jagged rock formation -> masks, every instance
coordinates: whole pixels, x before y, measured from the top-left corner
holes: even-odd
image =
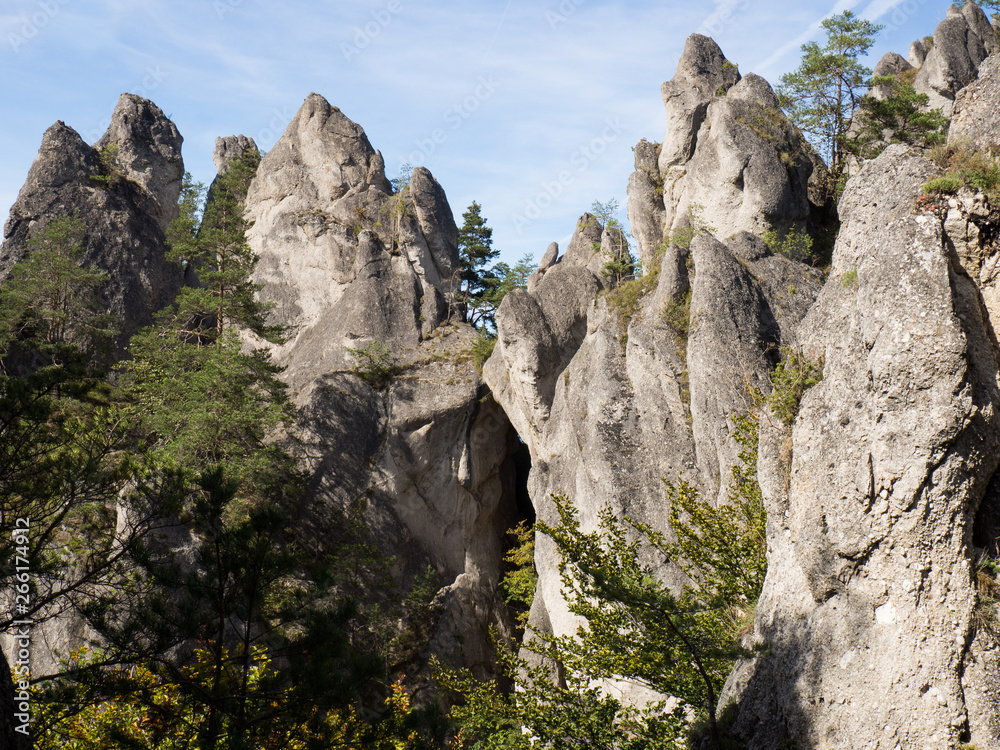
[[[922,184],[935,172],[929,161],[899,146],[890,148],[850,180],[840,204],[843,226],[835,250],[831,279],[800,327],[802,346],[825,357],[824,380],[807,393],[791,434],[776,426],[763,435],[760,468],[768,513],[768,576],[756,615],[757,634],[772,650],[730,681],[743,691],[738,729],[757,747],[777,747],[782,737],[817,749],[850,746],[948,748],[969,735],[982,748],[995,736],[996,686],[971,675],[995,668],[995,653],[973,642],[976,596],[972,583],[974,518],[1000,458],[997,442],[998,354],[996,340],[976,285],[950,246],[939,217],[913,211]]]
[[[510,292],[497,314],[498,341],[483,376],[532,454],[529,491],[539,518],[556,523],[549,495],[560,492],[572,500],[585,524],[593,525],[602,506],[668,529],[663,479],[685,479],[699,488],[708,503],[724,500],[738,447],[731,436],[731,414],[751,408],[748,387],[763,387],[782,345],[794,345],[796,325],[818,294],[822,276],[806,265],[773,255],[761,238],[747,230],[805,218],[808,213],[807,184],[811,164],[803,153],[781,164],[780,145],[804,143],[786,122],[748,120],[764,106],[777,106],[769,86],[756,75],[741,79],[712,41],[696,35],[690,38],[674,80],[663,86],[670,130],[661,148],[642,140],[636,148],[636,171],[630,180],[628,213],[648,277],[628,283],[639,298],[631,308],[602,271],[615,245],[614,230],[603,229],[589,213],[583,216],[563,257],[551,246],[527,290]],[[562,598],[556,549],[548,538],[536,538],[536,564],[539,580],[530,617],[532,626],[560,633],[574,632],[577,624]],[[696,225],[684,240],[666,241],[670,229],[687,222],[682,195],[703,203],[702,222],[725,223],[716,240]],[[680,581],[672,569],[663,570],[666,580]],[[742,174],[742,183],[719,175]]]
[[[930,108],[940,108],[946,116],[951,116],[955,97],[958,91],[974,80],[980,63],[997,50],[998,46],[997,36],[985,14],[978,5],[970,0],[960,9],[949,5],[947,16],[936,28],[930,45],[915,42],[910,51],[911,64],[919,67],[913,83],[916,92],[928,94]]]
[[[122,94],[107,131],[95,147],[88,146],[74,130],[60,121],[46,131],[38,154],[4,227],[4,240],[0,253],[0,280],[29,250],[29,239],[39,233],[52,218],[76,215],[86,227],[85,246],[87,260],[107,272],[109,279],[99,293],[108,310],[118,316],[122,329],[117,341],[119,352],[133,332],[152,322],[152,314],[171,302],[182,282],[181,267],[165,260],[165,227],[176,214],[183,165],[180,153],[182,140],[175,127],[152,102],[130,94]],[[117,178],[102,182],[92,178],[101,174],[100,149],[112,143],[118,146]]]
[[[800,134],[780,112],[776,95],[766,81],[752,74],[744,78],[710,38],[695,34],[688,38],[674,78],[663,84],[662,93],[666,111],[666,133],[655,159],[653,145],[640,145],[636,150],[636,171],[629,183],[629,216],[642,262],[648,265],[660,244],[675,230],[692,225],[712,228],[717,237],[726,238],[742,230],[761,234],[772,228],[783,230],[809,219],[807,183],[813,168],[809,148]],[[655,204],[663,205],[663,215],[651,207]]]
[[[276,145],[263,159],[247,196],[248,214],[254,223],[248,238],[260,259],[256,273],[263,300],[273,302],[272,321],[287,327],[288,341],[273,351],[303,415],[296,448],[312,477],[308,515],[323,535],[324,507],[349,508],[362,499],[373,538],[396,557],[401,578],[410,580],[430,562],[441,580],[444,614],[432,645],[438,653],[468,665],[488,665],[493,659],[486,626],[509,627],[505,607],[496,594],[504,532],[515,523],[509,422],[481,388],[469,350],[476,335],[467,326],[447,325],[449,285],[458,263],[457,228],[443,190],[427,169],[415,169],[407,186],[396,194],[385,177],[382,156],[372,148],[363,130],[320,96],[311,93]],[[401,371],[385,392],[376,391],[351,372],[356,362],[348,348],[363,348],[374,341],[391,347]]]

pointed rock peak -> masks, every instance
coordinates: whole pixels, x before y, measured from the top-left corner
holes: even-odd
[[[735,64],[727,60],[717,43],[709,37],[698,34],[693,34],[688,37],[673,80],[674,84],[683,82],[698,88],[705,96],[712,96],[720,89],[727,90],[739,81],[741,77]]]
[[[93,149],[85,143],[81,136],[73,129],[60,120],[51,126],[45,133],[37,156],[28,175],[28,184],[37,184],[60,185],[75,178],[91,174],[95,171],[96,159]]]
[[[253,139],[242,134],[237,136],[217,137],[213,154],[213,161],[217,169],[218,176],[224,174],[232,162],[249,154],[260,151]]]
[[[603,228],[596,217],[586,211],[578,220],[577,226],[561,262],[572,265],[587,265],[596,252],[600,250],[603,232]]]
[[[390,195],[392,191],[385,174],[383,157],[372,146],[361,126],[351,120],[319,94],[310,93],[279,140],[263,159],[259,174],[273,174],[291,171],[298,173],[304,168],[313,183],[315,195],[323,201],[335,201],[350,193],[362,192],[369,187],[375,187]],[[300,180],[289,173],[289,179]]]
[[[559,246],[557,242],[551,242],[538,265],[538,270],[543,271],[547,270],[557,262],[559,251]]]
[[[458,239],[458,229],[444,190],[428,169],[420,166],[413,170],[410,180],[409,190],[421,230],[426,240],[435,262],[443,278],[450,278],[452,274],[459,264]]]
[[[961,12],[973,33],[982,41],[988,55],[996,51],[998,44],[995,32],[989,19],[979,5],[971,0],[966,0]]]
[[[181,149],[183,139],[175,126],[153,102],[133,94],[123,93],[119,99],[107,130],[95,146],[100,152],[114,145],[117,153],[112,156],[125,177],[145,188],[157,202],[159,209],[158,221],[164,229],[177,214],[177,202],[184,170]]]

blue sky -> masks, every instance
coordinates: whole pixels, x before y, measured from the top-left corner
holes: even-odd
[[[641,138],[662,141],[664,124],[659,84],[672,77],[686,37],[695,30],[712,36],[743,73],[756,72],[775,84],[781,74],[796,67],[802,42],[821,38],[820,21],[847,8],[885,25],[869,64],[889,50],[906,55],[910,41],[931,33],[947,10],[948,0],[717,0],[713,2],[560,0],[284,0],[2,0],[0,7],[0,96],[7,113],[0,120],[0,208],[6,218],[48,126],[61,119],[92,143],[102,135],[119,95],[126,91],[151,98],[175,121],[183,136],[185,167],[206,184],[215,175],[211,157],[216,136],[244,133],[269,150],[310,91],[319,92],[365,129],[373,145],[383,153],[390,179],[406,164],[427,166],[443,184],[457,219],[473,199],[481,204],[503,258],[510,261],[530,252],[537,260],[552,239],[565,247],[577,217],[596,200],[618,199],[624,220],[625,188],[632,169],[632,146]]]

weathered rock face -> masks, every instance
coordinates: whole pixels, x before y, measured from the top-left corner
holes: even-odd
[[[465,665],[488,665],[493,661],[487,625],[509,626],[504,605],[496,594],[505,531],[515,524],[509,421],[483,391],[469,351],[476,334],[465,325],[446,325],[448,286],[457,267],[457,229],[443,189],[426,169],[416,168],[407,187],[395,194],[384,174],[383,158],[371,146],[363,130],[319,96],[312,93],[262,163],[248,193],[249,242],[260,258],[256,273],[263,300],[275,303],[272,320],[287,327],[289,341],[273,351],[302,415],[297,450],[312,478],[308,507],[321,535],[325,507],[351,508],[362,498],[372,537],[396,558],[399,577],[407,582],[431,564],[443,585],[438,598],[445,610],[431,646],[439,654]],[[375,390],[352,372],[356,361],[347,348],[362,348],[374,341],[390,347],[401,371],[384,392]]]
[[[112,145],[117,147],[117,160],[126,178],[141,186],[153,199],[157,208],[156,214],[163,232],[178,213],[177,203],[184,171],[181,153],[182,138],[176,127],[153,102],[133,94],[124,93],[120,97],[106,132],[95,145],[98,152]]]
[[[237,136],[217,137],[213,154],[213,161],[216,167],[218,175],[224,174],[232,162],[249,154],[260,151],[253,139],[244,135],[235,135]]]
[[[760,473],[768,511],[768,575],[756,616],[756,636],[771,645],[770,652],[731,678],[730,695],[743,693],[737,729],[756,747],[778,747],[782,738],[810,748],[869,747],[951,748],[968,739],[992,748],[997,698],[983,675],[996,669],[996,655],[974,641],[973,520],[1000,458],[996,343],[976,285],[949,246],[940,217],[914,213],[915,199],[934,168],[930,162],[896,145],[851,178],[839,207],[844,223],[835,250],[831,279],[798,330],[803,349],[825,359],[824,381],[807,392],[791,434],[777,426],[762,434]]]
[[[948,135],[949,145],[959,145],[964,144],[974,149],[985,150],[1000,143],[1000,123],[995,115],[1000,105],[1000,56],[991,56],[980,65],[977,79],[958,92],[955,100],[954,111]]]
[[[997,36],[983,11],[972,0],[968,0],[961,10],[954,6],[949,6],[947,17],[938,24],[933,36],[933,43],[928,48],[925,44],[926,53],[913,84],[917,92],[927,94],[931,108],[940,108],[945,115],[950,117],[957,92],[973,80],[982,61],[997,50]]]
[[[760,234],[772,228],[784,230],[809,218],[807,182],[813,169],[809,149],[801,135],[780,112],[776,96],[765,80],[753,74],[743,78],[711,39],[698,35],[690,36],[673,79],[662,86],[668,128],[654,163],[652,144],[636,148],[636,170],[629,182],[630,223],[637,229],[636,238],[641,259],[648,264],[657,245],[674,230],[693,225],[710,228],[717,237],[726,238],[741,230]],[[663,212],[649,208],[657,203],[663,206]]]
[[[729,414],[750,408],[746,385],[763,383],[779,344],[792,342],[794,327],[820,290],[820,274],[802,264],[772,255],[760,238],[746,233],[733,237],[729,247],[706,235],[695,238],[690,252],[674,244],[661,252],[658,275],[644,283],[646,292],[631,317],[609,300],[608,281],[600,272],[610,236],[585,213],[564,256],[548,267],[529,291],[511,291],[497,313],[497,345],[484,370],[484,379],[532,454],[529,492],[539,518],[557,523],[550,494],[565,494],[576,506],[585,525],[595,526],[598,512],[607,505],[620,517],[629,515],[666,530],[668,508],[661,479],[684,479],[699,487],[709,503],[725,495],[730,468],[738,452],[730,434]],[[576,623],[562,598],[558,551],[546,536],[536,538],[536,567],[539,579],[530,617],[531,626],[563,634],[575,631]],[[668,581],[681,582],[674,570],[661,571]]]
[[[879,61],[873,69],[873,78],[888,76],[897,76],[902,73],[915,67],[900,55],[893,52],[887,52]],[[888,98],[892,93],[891,87],[881,86],[873,86],[868,95],[880,100]]]
[[[171,302],[183,280],[180,266],[166,261],[164,228],[176,212],[183,164],[180,155],[181,140],[175,127],[152,102],[127,94],[120,99],[109,128],[97,145],[116,144],[122,175],[116,182],[104,184],[91,178],[100,173],[99,149],[88,146],[75,131],[59,121],[46,131],[41,147],[4,227],[4,240],[0,253],[0,278],[6,276],[11,266],[29,251],[29,238],[36,236],[52,218],[74,215],[86,226],[85,258],[108,273],[109,280],[99,292],[109,311],[119,316],[121,331],[118,341],[119,352],[133,332],[152,322],[152,314]]]

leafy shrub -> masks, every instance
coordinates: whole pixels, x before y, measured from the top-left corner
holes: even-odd
[[[378,341],[373,341],[368,346],[361,348],[347,348],[356,361],[351,372],[377,390],[385,390],[393,379],[401,370],[389,346]]]
[[[523,630],[526,626],[537,582],[537,572],[534,566],[534,529],[524,519],[506,533],[513,538],[515,543],[502,560],[510,567],[500,580],[500,588],[504,595],[504,601],[516,611],[515,620]]]
[[[931,180],[924,184],[923,193],[936,192],[946,194],[954,194],[961,188],[966,187],[984,192],[992,203],[1000,203],[1000,166],[995,156],[983,151],[973,149],[964,144],[952,145],[933,148],[929,155],[946,173],[942,176]]]
[[[801,353],[787,347],[782,347],[783,359],[778,364],[770,377],[773,389],[766,401],[772,412],[784,425],[790,426],[794,423],[802,397],[808,389],[823,379],[823,360],[811,360]]]
[[[813,262],[815,258],[812,238],[807,232],[792,227],[783,233],[779,233],[773,229],[763,234],[763,239],[773,253],[778,254],[795,261],[804,262]]]
[[[460,728],[460,747],[529,750],[534,747],[676,750],[687,727],[707,735],[708,742],[691,746],[722,748],[727,716],[717,717],[717,696],[736,658],[751,655],[739,641],[759,595],[766,571],[765,516],[756,474],[757,420],[750,415],[734,418],[737,439],[743,447],[730,489],[731,502],[717,509],[701,501],[695,488],[683,482],[666,490],[672,502],[670,521],[676,542],[646,524],[602,509],[597,530],[584,532],[576,510],[564,495],[551,496],[559,519],[556,525],[536,524],[556,545],[561,557],[560,571],[569,609],[584,622],[573,635],[557,636],[532,631],[521,647],[541,658],[523,659],[515,644],[503,644],[494,633],[501,667],[516,689],[502,692],[496,682],[482,683],[467,670],[456,672],[435,668],[441,683],[464,698],[450,713]],[[671,712],[660,702],[628,707],[595,684],[606,678],[631,680],[680,700]],[[691,583],[677,596],[661,582],[657,572],[666,560],[676,561],[687,574]]]
[[[497,336],[480,332],[470,349],[477,372],[481,375],[486,361],[491,356],[496,344]]]
[[[689,250],[695,236],[702,233],[714,234],[717,230],[703,219],[702,215],[704,208],[701,204],[693,203],[688,206],[689,225],[677,228],[670,233],[667,239],[667,244]]]
[[[852,269],[843,274],[841,278],[843,287],[848,288],[854,286],[857,282],[858,275],[856,269]]]
[[[107,189],[112,189],[126,176],[119,160],[119,148],[116,143],[110,142],[103,147],[99,155],[98,174],[90,175],[90,179],[94,180]]]

